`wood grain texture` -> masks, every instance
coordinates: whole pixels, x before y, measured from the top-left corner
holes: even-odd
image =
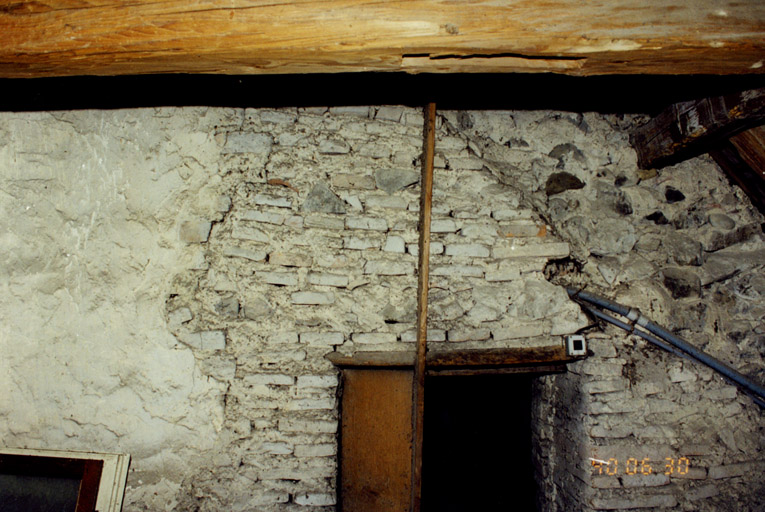
[[[436,105],[430,102],[424,109],[423,145],[422,168],[420,184],[420,199],[418,278],[417,301],[417,343],[413,384],[413,404],[412,477],[410,511],[417,512],[421,511],[424,420],[425,366],[426,368],[429,274],[430,235],[435,145],[436,117]]]
[[[341,422],[340,492],[341,508],[344,512],[404,512],[409,510],[411,475],[412,381],[413,374],[411,370],[381,370],[345,369],[343,373],[343,388]]]
[[[757,174],[761,180],[765,180],[765,126],[759,126],[737,134],[730,138],[730,142],[738,151],[742,158],[752,169]],[[765,200],[764,196],[761,200]]]
[[[432,351],[426,354],[426,369],[452,368],[481,367],[493,367],[574,362],[577,359],[567,356],[564,346],[546,346],[542,347],[527,347],[484,349],[470,349],[439,351]],[[401,367],[413,368],[415,360],[415,351],[382,352],[366,351],[348,355],[337,353],[331,353],[326,356],[329,361],[340,367],[366,367],[370,368]]]
[[[163,0],[21,0],[0,2],[0,77],[22,77],[174,73],[262,74],[267,73],[326,73],[356,71],[457,72],[552,72],[576,75],[621,74],[737,74],[765,72],[765,3],[760,0],[614,0],[607,2],[582,2],[578,0],[477,0],[458,2],[447,0],[376,1],[368,0]]]
[[[637,153],[639,167],[645,169],[665,166],[707,151],[718,142],[742,130],[762,123],[765,119],[765,87],[722,96],[673,104],[650,121],[634,130],[630,136],[630,140]]]

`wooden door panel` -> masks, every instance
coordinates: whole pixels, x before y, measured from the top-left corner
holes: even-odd
[[[411,492],[412,434],[412,394],[413,374],[411,370],[345,369],[343,373],[343,389],[341,419],[341,460],[340,464],[341,492],[341,511],[346,512],[408,512]]]

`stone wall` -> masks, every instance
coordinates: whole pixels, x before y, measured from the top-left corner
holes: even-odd
[[[128,452],[133,454],[125,510],[334,510],[337,466],[337,371],[323,356],[333,351],[413,349],[422,114],[417,110],[391,106],[294,109],[176,109],[0,115],[0,208],[8,221],[2,229],[4,290],[0,303],[3,324],[1,384],[13,391],[0,398],[0,430],[7,445]],[[564,374],[536,379],[534,415],[535,463],[543,510],[598,510],[666,507],[682,510],[753,510],[763,493],[762,414],[752,401],[707,369],[664,353],[611,328],[599,329],[567,297],[563,285],[583,286],[634,306],[762,383],[765,372],[762,359],[764,302],[762,219],[705,157],[657,173],[638,171],[625,132],[640,118],[556,112],[483,112],[440,112],[438,123],[431,266],[430,347],[439,349],[560,344],[562,335],[586,328],[591,355]],[[624,469],[628,459],[646,459],[689,459],[686,473]],[[594,466],[590,459],[619,461],[620,466]]]

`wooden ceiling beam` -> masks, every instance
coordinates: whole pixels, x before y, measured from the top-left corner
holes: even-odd
[[[412,73],[552,72],[573,75],[642,74],[744,74],[765,72],[765,4],[760,0],[615,0],[608,2],[582,2],[578,0],[477,0],[465,3],[448,0],[373,1],[369,0],[295,0],[278,2],[259,0],[74,0],[19,0],[0,2],[0,77],[11,78],[84,75],[124,75],[173,73],[256,74],[325,73],[357,71],[401,71]]]
[[[637,154],[639,167],[643,169],[666,166],[696,155],[708,152],[712,147],[736,133],[765,122],[765,88],[737,92],[729,95],[673,104],[648,122],[634,130],[629,138]]]

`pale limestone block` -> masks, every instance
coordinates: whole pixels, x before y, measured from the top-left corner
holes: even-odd
[[[350,147],[347,142],[342,140],[332,139],[326,139],[319,142],[318,152],[322,154],[337,155],[348,154],[350,151]]]
[[[431,269],[430,275],[435,276],[460,277],[483,277],[484,273],[483,267],[471,265],[441,265],[435,266]]]
[[[291,303],[298,305],[326,305],[333,304],[335,300],[334,294],[330,292],[322,292],[304,291],[302,292],[296,292],[291,295]]]
[[[337,107],[329,107],[330,114],[336,115],[349,116],[359,117],[364,118],[369,118],[370,111],[370,107],[366,106],[341,106]]]
[[[292,386],[295,382],[295,377],[285,374],[266,373],[262,374],[255,374],[247,375],[243,377],[244,384],[248,386]]]
[[[200,243],[205,242],[208,240],[212,224],[208,221],[183,221],[180,226],[179,237],[182,242],[189,243]]]
[[[380,240],[362,238],[354,237],[348,237],[343,239],[343,248],[351,250],[363,250],[380,249],[382,241]]]
[[[314,434],[323,433],[336,433],[338,425],[337,421],[308,420],[288,419],[282,419],[278,421],[278,430],[282,432],[301,432]]]
[[[446,341],[446,331],[441,329],[428,329],[426,338],[428,342],[442,342]],[[401,341],[408,343],[413,343],[417,341],[417,333],[414,329],[409,331],[406,331],[401,334]]]
[[[388,231],[388,225],[386,220],[381,218],[367,217],[362,217],[348,217],[346,220],[346,228],[349,229],[367,230],[378,231]]]
[[[255,273],[256,277],[263,283],[281,286],[296,286],[298,283],[298,277],[296,273],[292,272],[272,272],[263,271]]]
[[[263,243],[268,243],[270,240],[267,234],[263,231],[254,227],[240,223],[236,223],[232,230],[231,237],[235,239],[253,241]]]
[[[337,445],[334,443],[321,443],[323,444],[300,445],[296,445],[294,450],[295,456],[299,458],[308,457],[334,457],[337,453]]]
[[[641,473],[643,466],[639,465],[637,469],[637,474],[633,475],[625,475],[621,476],[622,483],[625,488],[634,487],[655,487],[670,485],[670,477],[662,473],[655,473],[646,475]],[[661,465],[656,469],[661,470]],[[656,462],[654,463],[661,464],[660,462]]]
[[[458,229],[458,227],[454,220],[450,219],[432,219],[430,229],[431,233],[455,233]]]
[[[274,196],[263,194],[257,194],[252,200],[253,203],[260,206],[269,206],[285,208],[291,208],[293,202],[289,199],[284,197]]]
[[[233,154],[250,153],[266,155],[270,153],[272,147],[273,141],[270,135],[263,133],[254,133],[238,131],[236,132],[230,132],[226,133],[226,140],[221,152],[224,154]]]
[[[330,346],[341,345],[344,341],[344,335],[340,332],[307,332],[299,334],[300,342],[309,345],[322,346],[320,345]]]
[[[388,196],[371,196],[366,198],[365,205],[369,208],[384,208],[402,210],[407,210],[408,202],[403,197],[386,195]]]
[[[401,253],[405,253],[406,248],[404,239],[401,237],[392,235],[387,237],[385,244],[382,249],[385,252]]]
[[[274,455],[284,455],[293,453],[293,447],[289,444],[285,442],[265,442],[260,445],[258,450],[259,452]]]
[[[634,498],[601,498],[597,497],[592,499],[591,503],[594,508],[600,510],[617,510],[646,508],[677,507],[678,501],[674,496],[666,494],[658,495],[644,495]]]
[[[193,319],[193,315],[190,309],[186,307],[182,307],[168,313],[168,325],[171,329],[179,327],[180,325],[189,321]]]
[[[710,467],[708,471],[708,477],[711,479],[717,479],[730,478],[744,475],[750,473],[753,468],[753,464],[746,462],[742,463],[737,463]]]
[[[489,257],[490,253],[489,249],[487,246],[480,244],[450,244],[446,246],[445,253],[447,256],[462,257]]]
[[[268,336],[267,341],[271,344],[297,344],[299,339],[297,332],[291,332],[287,331],[285,332],[276,332]]]
[[[296,384],[298,388],[335,388],[338,384],[338,377],[335,375],[306,375],[302,376],[298,376]]]
[[[291,267],[310,267],[313,263],[313,257],[307,254],[296,252],[281,252],[277,251],[271,253],[269,256],[269,263],[282,266]]]
[[[354,343],[365,344],[385,344],[394,343],[398,340],[396,334],[392,333],[352,333],[352,339]]]
[[[505,340],[524,338],[542,336],[549,332],[549,324],[540,320],[539,322],[527,323],[518,323],[512,326],[492,329],[492,335],[494,339],[498,341]]]
[[[295,215],[285,218],[284,225],[285,225],[295,230],[302,230],[304,226],[304,220],[302,216]]]
[[[447,158],[450,168],[454,170],[479,170],[483,169],[484,163],[482,159],[471,156],[463,157],[455,157],[449,156]]]
[[[343,287],[348,286],[349,280],[348,275],[343,275],[324,273],[309,273],[307,279],[309,284],[320,286]]]
[[[247,221],[249,221],[280,225],[284,223],[286,217],[284,214],[264,211],[256,210],[247,210],[242,214],[241,219]]]
[[[521,219],[531,219],[533,215],[533,211],[526,209],[501,209],[499,210],[493,210],[491,214],[492,218],[498,221],[503,221]]]
[[[404,107],[396,106],[383,106],[378,108],[376,113],[374,117],[377,120],[389,121],[396,122],[400,122],[402,116],[404,112]]]
[[[294,501],[299,505],[308,506],[332,506],[336,504],[336,499],[334,494],[324,493],[307,493],[305,494],[299,494],[294,497]]]
[[[512,281],[520,279],[520,269],[516,267],[515,268],[509,267],[493,270],[487,270],[485,274],[485,278],[487,282],[503,282]]]
[[[447,333],[447,337],[448,341],[453,342],[480,341],[488,340],[491,336],[491,330],[486,328],[478,328],[476,329],[450,329]]]
[[[225,331],[219,330],[214,330],[210,331],[204,331],[186,334],[180,338],[186,344],[194,348],[202,350],[221,350],[225,349],[226,343],[226,336]]]
[[[345,228],[345,218],[338,216],[326,216],[315,214],[307,215],[304,220],[304,226],[308,228],[315,228],[335,230],[341,230]]]
[[[398,262],[377,260],[379,261],[367,261],[364,267],[363,273],[366,275],[371,274],[391,276],[413,274],[414,270],[414,264],[407,262]]]
[[[317,399],[309,398],[303,399],[295,399],[288,402],[284,409],[288,411],[324,410],[332,410],[335,406],[335,402],[334,398],[321,398]]]
[[[430,246],[430,255],[439,255],[444,253],[445,247],[443,243],[439,242],[435,242],[431,241]],[[407,252],[414,256],[414,257],[418,257],[419,253],[419,244],[407,244]]]
[[[495,246],[493,249],[493,257],[498,259],[503,258],[563,258],[570,255],[570,248],[568,242],[556,242],[554,243],[538,243],[523,245],[509,245]]]
[[[236,246],[227,246],[223,248],[223,255],[229,257],[237,257],[246,259],[257,262],[264,261],[267,255],[265,251],[261,250],[252,250],[243,248]]]

